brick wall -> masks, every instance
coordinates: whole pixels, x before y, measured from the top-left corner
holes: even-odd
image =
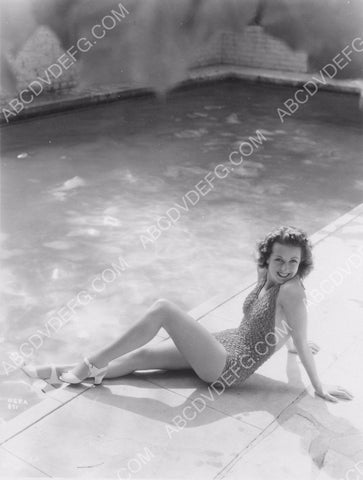
[[[15,72],[18,83],[18,89],[26,88],[29,84],[39,76],[45,78],[44,71],[48,68],[61,56],[63,52],[56,36],[48,28],[40,27],[34,36],[28,40],[21,51],[16,58],[10,58],[10,62]],[[63,91],[67,89],[72,88],[77,85],[78,79],[77,71],[74,69],[64,70],[59,79],[52,79],[51,86],[43,85],[44,91],[52,92],[57,91]]]
[[[222,56],[224,63],[228,63],[257,68],[287,71],[302,72],[307,72],[307,57],[305,53],[300,53],[294,52],[282,42],[264,33],[261,27],[249,27],[242,35],[234,35],[230,33],[226,33],[222,35]]]
[[[208,47],[201,52],[195,64],[197,66],[203,66],[221,63],[256,68],[277,70],[299,72],[307,72],[307,57],[305,53],[300,53],[294,52],[282,42],[264,33],[262,28],[257,26],[250,26],[241,34],[236,34],[229,32],[224,32],[216,36]]]

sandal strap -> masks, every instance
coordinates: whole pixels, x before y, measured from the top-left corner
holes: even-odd
[[[59,379],[57,373],[56,366],[53,364],[51,364],[51,373],[49,377],[49,382],[47,383],[54,384],[59,383]]]
[[[89,369],[91,369],[95,366],[91,364],[87,357],[84,357],[84,361],[86,365],[87,365]]]
[[[91,363],[87,357],[84,357],[84,361],[88,367],[91,374],[97,374],[97,373],[102,371],[106,369],[107,369],[107,365],[106,367],[100,367],[102,368],[97,367],[93,364]]]

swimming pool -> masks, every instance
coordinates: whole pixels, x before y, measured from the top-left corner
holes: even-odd
[[[9,355],[27,342],[23,350],[37,362],[73,362],[115,336],[122,329],[132,324],[157,297],[167,297],[188,310],[219,293],[226,294],[254,270],[253,249],[256,239],[277,224],[295,224],[312,233],[363,201],[362,118],[355,95],[320,92],[282,124],[276,111],[295,89],[237,81],[224,81],[185,88],[174,92],[164,101],[142,97],[19,122],[2,129],[2,277],[4,308],[0,334],[2,382],[22,382],[18,373],[5,375],[4,362],[9,362]],[[214,183],[213,189],[194,204],[185,202],[185,195],[220,163],[228,163],[229,154],[259,129],[266,139],[242,165]],[[56,316],[59,309],[85,290],[93,297],[71,320],[54,334],[45,331],[46,322]],[[181,216],[175,224],[156,224],[173,206]],[[1,397],[0,417],[9,418],[23,409],[7,410],[8,393]],[[159,225],[159,238],[143,244],[141,235]],[[38,400],[18,384],[18,392],[31,403]]]

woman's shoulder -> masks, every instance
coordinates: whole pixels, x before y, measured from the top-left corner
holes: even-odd
[[[297,301],[304,300],[306,296],[305,293],[305,289],[300,277],[297,274],[295,277],[287,281],[280,287],[279,294],[280,300],[284,301],[289,300]]]

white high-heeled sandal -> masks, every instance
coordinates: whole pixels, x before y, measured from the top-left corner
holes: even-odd
[[[58,384],[62,382],[61,381],[57,374],[56,368],[54,364],[50,365],[51,370],[51,374],[49,377],[45,377],[45,378],[39,376],[37,367],[29,365],[24,362],[20,367],[21,369],[28,377],[33,378],[37,378],[43,380],[48,383],[52,385]]]
[[[88,367],[88,373],[86,378],[95,378],[94,384],[97,385],[101,384],[104,377],[107,373],[108,365],[104,366],[106,367],[99,368],[89,362],[88,358],[84,356],[84,362]],[[81,383],[86,379],[80,380],[76,375],[71,372],[66,372],[59,376],[61,381],[72,384],[77,384]]]

